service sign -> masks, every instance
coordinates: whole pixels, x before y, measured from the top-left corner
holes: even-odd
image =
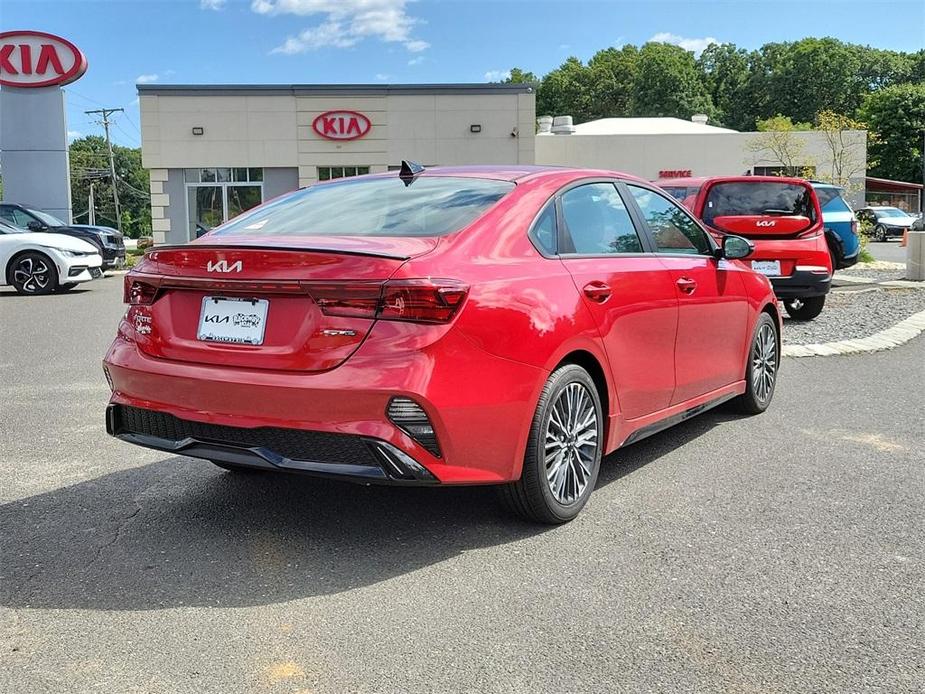
[[[684,178],[691,177],[693,171],[689,169],[680,169],[666,170],[668,169],[658,171],[659,178]]]
[[[0,33],[0,85],[11,87],[26,88],[44,87],[68,84],[80,78],[87,69],[87,60],[80,50],[67,40],[51,34],[35,31],[8,31]]]
[[[312,123],[313,130],[323,138],[333,140],[352,140],[364,137],[371,130],[371,123],[368,117],[361,113],[353,111],[328,111],[317,116]]]

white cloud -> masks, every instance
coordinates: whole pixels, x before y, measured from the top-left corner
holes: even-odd
[[[500,82],[504,80],[509,79],[511,75],[510,71],[496,70],[488,70],[484,75],[484,79],[489,82]]]
[[[143,74],[136,77],[135,82],[138,84],[146,84],[155,82],[159,79],[160,75],[156,73],[149,74]]]
[[[83,137],[83,133],[78,131],[70,130],[67,131],[67,136],[69,140],[71,140]]]
[[[661,32],[656,34],[649,39],[650,42],[658,42],[676,45],[699,56],[710,44],[721,44],[719,40],[713,37],[693,38],[684,37],[668,32]]]
[[[385,81],[389,80],[391,76],[387,74],[381,73],[376,73],[375,78],[379,81]]]
[[[407,64],[410,66],[414,66],[420,64],[424,61],[424,56],[417,56],[417,57],[410,59]]]
[[[227,0],[200,0],[200,8],[204,10],[211,10],[218,11],[224,9]]]
[[[324,47],[349,48],[368,38],[377,38],[386,42],[402,44],[408,51],[416,53],[426,50],[431,44],[412,36],[412,30],[421,21],[408,15],[405,8],[410,0],[252,0],[251,9],[256,13],[266,15],[292,15],[318,18],[320,22],[287,39],[274,49],[273,53],[296,54]]]

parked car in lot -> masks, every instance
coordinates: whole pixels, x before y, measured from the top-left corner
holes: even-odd
[[[832,260],[823,230],[823,220],[818,198],[811,184],[802,179],[767,176],[742,176],[705,178],[663,179],[656,183],[674,197],[683,201],[720,241],[726,234],[738,234],[752,241],[755,247],[751,262],[752,269],[769,277],[778,298],[782,300],[789,317],[798,320],[812,320],[822,311],[830,286],[833,269]]]
[[[153,248],[125,278],[126,313],[103,363],[113,392],[106,416],[108,433],[134,444],[209,460],[226,469],[300,472],[368,483],[499,486],[503,502],[526,518],[549,523],[567,522],[579,512],[594,488],[602,456],[728,400],[752,415],[767,409],[773,395],[780,356],[780,319],[770,282],[739,261],[753,250],[750,241],[728,234],[719,245],[692,215],[648,182],[613,172],[520,166],[427,169],[405,162],[400,173],[361,176],[313,185],[254,208],[187,245]]]
[[[118,231],[109,227],[84,225],[68,225],[53,215],[27,206],[5,202],[0,204],[0,220],[19,228],[35,232],[60,233],[87,241],[97,248],[103,260],[103,269],[110,269],[120,267],[125,264],[125,249],[123,237]]]
[[[820,204],[825,234],[834,269],[841,269],[856,265],[861,247],[858,229],[858,219],[850,206],[844,198],[844,189],[833,184],[811,181]]]
[[[874,240],[884,242],[893,237],[900,237],[912,226],[916,217],[896,207],[884,206],[869,206],[857,211],[858,218],[869,223],[872,227],[872,236]]]
[[[96,248],[85,241],[64,235],[24,231],[0,220],[0,267],[3,271],[0,284],[11,286],[19,293],[37,295],[67,291],[82,283],[102,276],[101,264],[102,260]]]

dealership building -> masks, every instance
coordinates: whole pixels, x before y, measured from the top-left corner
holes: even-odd
[[[428,165],[498,164],[544,164],[614,169],[652,180],[662,177],[787,173],[772,153],[760,146],[768,134],[741,132],[713,126],[697,115],[690,121],[673,118],[609,118],[576,125],[567,117],[536,119],[533,84],[436,84],[432,85],[139,85],[143,164],[149,170],[154,243],[182,243],[253,206],[278,195],[323,180],[396,169],[404,159]],[[848,196],[855,207],[865,204],[866,132],[846,130],[841,136],[841,170],[850,170]],[[835,163],[823,132],[792,132],[789,152],[798,154],[799,170],[827,177]]]
[[[317,181],[394,169],[406,158],[427,165],[534,163],[535,97],[532,85],[447,84],[443,85],[317,85],[184,86],[139,85],[143,164],[150,172],[152,221],[155,243],[182,243],[260,202]]]

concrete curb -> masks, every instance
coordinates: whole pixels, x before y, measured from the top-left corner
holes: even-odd
[[[830,356],[873,352],[892,349],[909,341],[925,331],[925,311],[920,311],[890,327],[867,337],[832,342],[803,345],[785,345],[782,349],[782,356],[798,358],[820,356]]]

